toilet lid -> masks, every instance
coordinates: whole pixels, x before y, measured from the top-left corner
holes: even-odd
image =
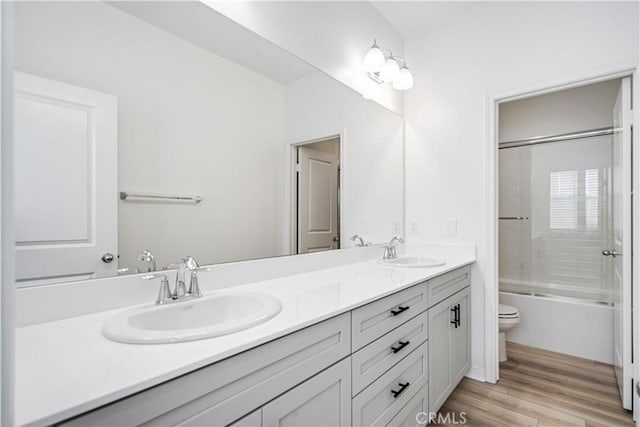
[[[514,307],[508,305],[500,304],[499,305],[499,317],[517,317],[519,314],[518,310]]]

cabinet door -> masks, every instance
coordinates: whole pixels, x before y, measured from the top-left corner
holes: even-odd
[[[469,322],[470,318],[469,314],[470,300],[470,288],[469,287],[454,295],[451,304],[452,307],[458,306],[460,318],[457,329],[451,324],[452,338],[452,357],[451,362],[452,386],[455,387],[467,372],[470,366],[470,329]]]
[[[305,426],[332,427],[349,426],[351,422],[351,399],[350,358],[347,358],[308,380],[266,405],[262,409],[263,419],[263,426],[287,426],[296,427]]]
[[[429,338],[428,342],[429,350],[429,411],[436,412],[444,402],[452,389],[451,360],[452,343],[451,342],[452,336],[451,329],[455,326],[451,323],[454,318],[454,314],[451,310],[451,298],[443,301],[429,309],[429,319],[428,323],[429,333]]]

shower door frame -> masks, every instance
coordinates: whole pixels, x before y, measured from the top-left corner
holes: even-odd
[[[486,245],[488,264],[485,273],[485,323],[484,327],[485,349],[485,381],[495,383],[499,378],[498,329],[498,298],[499,290],[498,279],[498,129],[498,108],[501,103],[517,100],[623,77],[632,77],[632,98],[636,102],[632,113],[634,129],[640,129],[640,84],[637,79],[640,74],[640,64],[629,64],[591,74],[558,81],[550,81],[534,86],[530,86],[503,93],[486,94],[487,129],[486,142],[487,168],[486,185],[488,198],[485,213],[487,233]],[[632,218],[632,245],[634,254],[640,254],[640,197],[634,197],[632,208],[634,214]],[[637,135],[633,142],[634,146],[632,162],[633,176],[633,188],[640,188],[640,149]],[[633,346],[634,354],[638,355],[640,323],[640,315],[634,315],[633,320],[634,339]],[[637,262],[632,266],[633,288],[639,289],[640,268]],[[632,307],[640,307],[640,292],[634,292]],[[634,378],[640,379],[640,362],[634,365]],[[638,396],[634,393],[634,408],[639,409]]]

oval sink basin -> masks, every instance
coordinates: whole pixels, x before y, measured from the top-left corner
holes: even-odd
[[[142,344],[183,342],[208,338],[228,334],[250,328],[265,322],[277,315],[282,309],[281,302],[271,296],[255,293],[226,292],[182,302],[133,309],[122,312],[105,322],[102,332],[104,336],[112,340],[125,343]]]
[[[389,260],[379,260],[378,262],[383,265],[405,268],[417,268],[436,267],[445,265],[446,261],[440,259],[425,257],[417,257],[407,256]]]

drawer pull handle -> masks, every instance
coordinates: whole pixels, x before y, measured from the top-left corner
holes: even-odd
[[[392,390],[391,391],[392,394],[394,398],[396,398],[401,395],[410,384],[408,381],[407,383],[401,384],[403,383],[399,383],[400,388],[398,391]]]
[[[398,352],[411,343],[409,342],[411,341],[399,341],[398,346],[396,347],[391,347],[391,349],[394,354]]]
[[[397,310],[391,310],[391,314],[394,316],[398,315],[407,310],[409,310],[410,307],[408,306],[399,306]]]
[[[460,326],[460,307],[458,303],[457,305],[450,309],[454,314],[454,320],[453,320],[449,323],[454,324],[455,328],[459,328],[457,327]]]

